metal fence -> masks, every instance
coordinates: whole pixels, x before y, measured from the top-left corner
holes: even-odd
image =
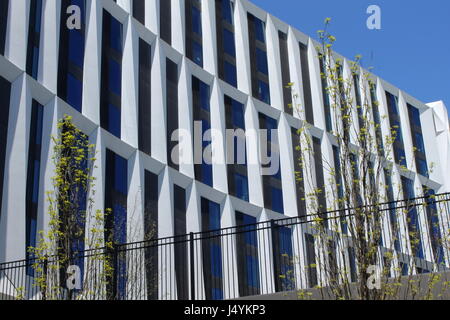
[[[353,223],[355,208],[322,213],[320,217],[326,217],[326,241],[318,239],[318,216],[295,217],[227,228],[212,231],[192,233],[180,236],[157,239],[80,252],[64,263],[56,257],[43,260],[31,259],[0,264],[0,299],[21,299],[40,300],[44,299],[141,300],[221,300],[311,288],[317,285],[326,285],[329,275],[344,269],[350,282],[358,281],[358,269],[353,242],[349,229]],[[384,265],[383,253],[388,251],[395,252],[396,263],[404,274],[412,274],[437,271],[448,267],[449,255],[445,240],[449,229],[450,205],[450,193],[382,204],[376,207],[383,225],[383,232],[380,237],[380,266]],[[421,225],[420,240],[421,252],[414,257],[411,250],[407,233],[401,231],[402,226],[406,229],[411,226],[408,216],[412,211],[428,224]],[[396,241],[392,234],[403,233]],[[391,224],[399,224],[398,231]],[[440,243],[434,238],[441,237]],[[396,271],[392,268],[393,276]]]

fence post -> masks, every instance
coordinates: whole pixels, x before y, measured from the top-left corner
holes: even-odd
[[[190,234],[190,238],[189,242],[190,246],[190,253],[189,257],[190,263],[190,273],[191,291],[191,300],[194,301],[195,299],[195,272],[194,268],[195,264],[194,259],[194,233],[191,232]]]
[[[47,290],[49,286],[48,271],[48,256],[46,255],[44,260],[43,263],[43,277],[45,285],[44,291],[42,292],[43,298],[42,300],[45,301],[47,300]]]

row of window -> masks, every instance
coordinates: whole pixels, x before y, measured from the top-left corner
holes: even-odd
[[[103,16],[102,69],[101,96],[101,126],[119,138],[121,131],[121,81],[123,32],[121,23],[105,10]],[[85,12],[86,6],[84,0],[64,0],[62,10],[73,3],[81,8],[83,24],[81,30],[71,30],[61,27],[60,69],[58,85],[58,95],[81,112],[85,33]],[[248,13],[250,40],[252,54],[253,96],[270,104],[270,93],[268,89],[268,69],[264,22]],[[151,116],[150,95],[150,82],[151,48],[144,40],[139,41],[139,149],[146,153],[151,154],[150,133]],[[217,1],[216,9],[219,17],[217,30],[221,35],[223,51],[222,61],[224,65],[235,59],[234,34],[232,14],[233,8],[231,1]],[[42,8],[42,0],[32,0],[30,8],[30,22],[27,62],[27,72],[37,79]],[[168,128],[168,139],[178,126],[178,66],[168,59],[166,68],[167,84]],[[202,133],[210,128],[209,99],[209,86],[194,77],[192,81],[193,89],[194,120],[202,121]],[[417,109],[408,104],[409,115],[418,171],[423,175],[427,175],[426,161],[420,122],[420,115]],[[264,177],[264,195],[265,207],[280,213],[284,212],[280,172],[274,175]],[[394,155],[398,164],[406,164],[398,107],[398,98],[386,91],[390,121],[393,128],[398,128],[395,141]],[[248,201],[248,184],[245,165],[233,165],[228,168],[230,192],[243,200]],[[201,46],[201,5],[199,1],[190,1],[186,11],[190,21],[189,40]],[[243,115],[243,106],[226,96],[225,102],[232,120],[227,119],[227,127],[245,130]],[[279,32],[280,50],[282,58],[282,73],[284,80],[289,80],[286,34]],[[324,184],[321,159],[320,140],[314,139],[314,148],[317,155],[315,163],[317,184],[321,190]],[[211,165],[203,163],[196,167],[196,179],[212,186],[212,170]],[[136,19],[145,24],[144,1],[136,1],[133,8]],[[307,60],[307,47],[301,44],[300,49],[302,56],[302,71],[304,80],[309,78]],[[260,127],[264,129],[277,129],[276,121],[260,114]],[[268,150],[273,151],[277,146],[277,141],[268,140]],[[326,204],[324,196],[319,199],[319,210],[325,210]],[[191,58],[200,64],[201,55],[196,56],[193,49]],[[33,216],[30,210],[29,233],[32,234]],[[308,81],[304,81],[305,101],[310,100],[307,96]],[[170,11],[170,5],[163,4],[159,9]],[[375,89],[372,89],[372,99],[375,106]],[[0,35],[4,33],[6,27],[1,24]],[[289,102],[289,95],[285,92],[285,101]],[[39,163],[33,163],[29,167],[38,167]],[[305,109],[308,117],[308,102]],[[225,70],[223,76],[227,82],[226,72]],[[302,186],[296,191],[301,194]],[[33,182],[39,179],[28,178]],[[31,201],[33,192],[29,191]],[[321,61],[321,69],[325,67]]]
[[[106,155],[105,208],[112,208],[112,213],[105,222],[106,226],[105,237],[117,243],[124,243],[127,239],[126,227],[127,215],[128,177],[128,161],[107,148]],[[37,204],[39,193],[40,153],[42,141],[43,115],[43,106],[33,100],[32,107],[29,153],[28,159],[27,198],[27,216],[26,220],[27,232],[27,247],[35,244],[37,212]],[[242,231],[247,231],[238,237],[238,247],[243,248],[238,255],[239,281],[240,296],[260,294],[258,243],[256,233],[250,225],[256,223],[255,218],[236,211],[237,226],[245,226]],[[293,273],[291,260],[293,257],[292,230],[288,227],[273,225],[272,236],[276,290],[280,292],[296,288],[292,279],[286,276]],[[206,299],[223,299],[223,289],[222,251],[220,241],[204,240],[202,244],[203,250],[203,267],[205,272]],[[144,187],[145,219],[145,240],[157,238],[158,218],[157,204],[159,189],[158,176],[146,170]],[[184,189],[175,185],[173,194],[174,198],[174,235],[179,236],[186,236],[186,194]],[[207,232],[221,229],[221,210],[220,205],[202,197],[201,205],[202,231]],[[187,248],[185,244],[176,247],[176,264],[175,268],[179,298],[188,297],[187,268]],[[440,243],[440,231],[436,205],[432,201],[427,210],[427,215],[437,261],[442,262],[444,257],[442,245]],[[307,265],[312,266],[308,270],[308,282],[311,287],[317,284],[315,261],[314,237],[308,233],[305,237]],[[416,209],[412,207],[408,213],[408,228],[410,236],[414,234],[421,240],[421,233]],[[414,198],[413,182],[403,177],[402,180],[405,200]],[[356,275],[356,265],[354,261],[354,252],[349,248],[350,269],[353,282]],[[239,125],[242,105],[234,105],[236,115],[232,115],[233,123]],[[126,290],[119,280],[118,285],[110,288],[116,295],[123,296]],[[414,249],[418,258],[423,258],[422,242],[412,238],[411,242],[419,243]],[[158,251],[149,249],[146,253],[147,259],[158,263]],[[119,277],[126,274],[126,261],[119,261],[117,265]],[[10,87],[6,80],[0,79],[1,90],[8,98]],[[157,279],[155,268],[148,268],[147,273],[148,279]],[[149,297],[157,297],[157,287],[149,286],[148,291]],[[79,250],[84,247],[80,241],[73,244],[73,250]],[[270,119],[264,119],[267,128],[275,127]],[[433,196],[432,190],[424,190],[428,196]],[[76,263],[82,265],[82,260]]]
[[[81,29],[60,28],[59,70],[58,77],[58,95],[78,111],[82,109],[83,74],[85,43],[86,0],[63,0],[61,11],[61,25],[65,25],[66,9],[72,5],[77,5],[81,10]],[[120,125],[121,61],[123,37],[121,24],[105,11],[103,25],[102,70],[102,126],[120,137]],[[230,0],[216,0],[216,11],[219,69],[219,77],[236,87],[237,83],[236,66],[236,56],[233,20],[234,3]],[[270,104],[270,97],[265,32],[265,23],[249,13],[248,18],[252,75],[252,93],[255,98]],[[201,2],[197,0],[188,0],[186,4],[186,34],[187,56],[202,67],[203,62],[202,43]],[[30,4],[27,55],[27,73],[36,79],[38,75],[40,37],[42,22],[42,0],[31,0]],[[415,157],[418,172],[425,176],[429,174],[423,150],[423,139],[421,135],[420,117],[414,107],[408,106],[412,127],[413,142],[416,148]],[[305,113],[307,121],[313,124],[314,120],[312,106],[307,46],[300,43]],[[160,1],[160,25],[161,37],[170,44],[171,40],[171,1]],[[284,83],[290,83],[287,35],[280,31],[279,35],[282,77]],[[397,97],[386,91],[391,126],[395,129],[400,127]],[[9,1],[2,1],[0,12],[2,16],[0,24],[0,53],[4,54],[5,41]],[[326,91],[327,85],[326,78],[322,77],[322,87],[327,131],[332,131],[332,124],[329,98]],[[397,129],[394,152],[397,163],[406,165],[401,129]],[[145,0],[133,0],[133,16],[145,25]],[[292,114],[290,89],[285,86],[283,92],[285,111]],[[357,104],[361,104],[361,95],[359,91],[359,76],[355,75],[355,88]],[[140,64],[147,67],[140,72],[144,78],[150,67],[150,58]],[[140,101],[149,100],[147,87],[142,87]],[[326,74],[324,57],[320,61],[321,74]],[[140,52],[140,62],[151,54]],[[371,90],[372,102],[376,100],[376,90]],[[140,40],[140,48],[145,47],[145,43]],[[140,79],[140,84],[150,79]],[[380,118],[373,114],[376,121]]]

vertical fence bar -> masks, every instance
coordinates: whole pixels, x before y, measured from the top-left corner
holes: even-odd
[[[189,242],[190,246],[190,253],[189,257],[190,263],[190,269],[191,295],[191,299],[192,301],[196,300],[195,293],[195,268],[194,255],[194,233],[191,232],[190,234],[190,238]]]

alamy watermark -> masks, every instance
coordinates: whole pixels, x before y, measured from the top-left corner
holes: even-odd
[[[69,30],[80,30],[81,28],[81,10],[79,6],[77,5],[72,5],[67,8],[66,12],[69,16],[67,20],[66,25]]]
[[[367,20],[366,24],[368,29],[371,30],[381,30],[381,8],[377,5],[370,5],[367,9],[367,14],[369,14],[370,15]]]
[[[259,129],[227,129],[224,136],[222,131],[214,128],[203,131],[202,125],[202,121],[194,121],[193,135],[189,129],[178,129],[174,131],[170,137],[172,141],[178,143],[171,151],[171,159],[174,164],[181,165],[199,165],[203,164],[226,165],[230,164],[253,165],[261,165],[261,174],[264,175],[272,176],[278,173],[280,168],[280,155],[278,145],[275,141],[278,141],[278,131],[274,129],[273,130]],[[257,152],[247,152],[247,145],[255,147],[259,150],[259,158]]]
[[[379,269],[376,265],[372,265],[368,267],[366,272],[370,275],[367,280],[367,288],[370,290],[380,290],[381,288],[381,278]]]
[[[72,265],[68,267],[67,272],[68,277],[66,281],[66,285],[68,290],[81,290],[81,270],[79,266],[77,265]]]

